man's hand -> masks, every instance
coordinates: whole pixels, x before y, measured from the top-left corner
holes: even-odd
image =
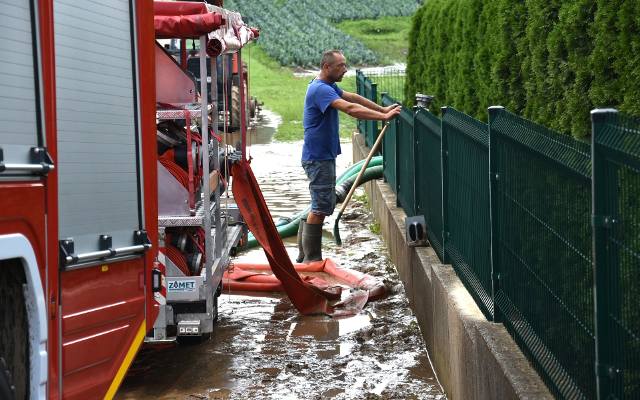
[[[387,113],[388,113],[394,109],[396,108],[400,108],[402,106],[398,103],[393,104],[386,107],[383,107],[383,111],[382,112],[386,114]]]
[[[384,114],[385,116],[384,121],[388,121],[392,119],[398,115],[401,111],[401,107],[399,104],[395,104],[384,108],[385,110]]]

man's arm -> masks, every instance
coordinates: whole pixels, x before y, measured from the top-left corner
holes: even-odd
[[[383,113],[387,113],[397,106],[397,104],[392,105],[385,107],[383,107],[355,93],[349,92],[343,90],[341,97],[345,100],[351,103],[355,103],[363,106],[369,109]]]
[[[341,98],[347,101],[347,102],[354,103],[361,105],[371,110],[377,111],[383,113],[385,113],[384,108],[373,102],[355,93],[348,92],[343,90]]]
[[[368,108],[363,105],[345,100],[346,99],[335,99],[330,105],[338,110],[343,112],[355,118],[367,120],[387,120],[391,119],[400,113],[401,108],[396,105],[387,112],[381,112]]]

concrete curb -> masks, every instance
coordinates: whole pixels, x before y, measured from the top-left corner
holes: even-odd
[[[365,186],[373,212],[380,223],[381,233],[388,247],[391,259],[395,265],[405,288],[410,305],[417,319],[431,359],[439,379],[449,399],[554,399],[550,392],[502,324],[492,323],[486,319],[450,265],[442,265],[431,247],[407,247],[404,229],[405,212],[396,206],[396,196],[387,184],[379,180],[368,182]],[[353,162],[365,159],[369,150],[364,144],[364,136],[356,132],[353,137]]]

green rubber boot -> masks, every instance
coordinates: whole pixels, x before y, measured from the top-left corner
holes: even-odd
[[[297,263],[302,263],[305,255],[302,243],[304,227],[306,223],[306,220],[302,219],[300,219],[300,220],[297,233],[297,243],[299,252],[297,257],[296,260]]]
[[[304,255],[303,263],[307,264],[316,261],[322,261],[322,252],[321,248],[322,244],[322,224],[313,224],[305,223],[304,230],[302,236],[302,244]]]

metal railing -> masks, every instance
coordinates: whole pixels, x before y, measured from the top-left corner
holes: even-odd
[[[377,84],[372,82],[372,80],[364,75],[360,70],[356,70],[356,89],[358,94],[378,104],[378,97]],[[363,133],[365,137],[365,142],[368,147],[372,147],[377,138],[379,126],[378,121],[358,120],[358,128],[359,132]]]
[[[631,118],[621,115],[614,110],[593,110],[592,115],[593,130],[592,141],[593,185],[592,191],[593,207],[593,242],[595,270],[596,304],[596,349],[598,393],[600,398],[640,398],[640,200],[640,119]]]
[[[443,258],[443,247],[442,234],[443,230],[442,183],[441,142],[441,120],[424,108],[418,108],[414,116],[415,164],[415,196],[416,200],[415,207],[417,215],[424,215],[426,223],[428,227],[427,234],[429,241],[441,260]]]
[[[397,194],[398,182],[397,178],[398,164],[397,166],[398,158],[397,133],[398,125],[396,119],[390,122],[382,142],[383,168],[383,175],[385,180]],[[383,94],[381,103],[384,107],[395,103],[395,100]]]
[[[441,119],[424,108],[403,109],[399,117],[391,122],[383,142],[384,176],[408,216],[424,215],[429,242],[443,262],[451,264],[487,318],[502,323],[535,367],[553,394],[560,398],[594,398],[607,399],[640,398],[640,120],[622,116],[614,110],[595,110],[592,114],[593,124],[592,145],[565,136],[513,114],[500,107],[489,108],[489,123],[485,124],[451,108],[444,107]],[[360,124],[361,132],[375,140],[379,132]],[[394,104],[397,100],[386,92],[380,99],[382,105]],[[376,82],[360,73],[359,79],[373,86]]]
[[[404,66],[398,65],[399,66],[376,67],[358,71],[368,79],[376,84],[380,92],[385,92],[391,97],[403,103],[405,102],[404,89],[405,83],[406,69]]]
[[[486,316],[491,319],[494,314],[492,287],[490,240],[491,232],[489,194],[487,175],[489,164],[489,138],[487,125],[451,108],[443,107],[441,151],[443,188],[443,223],[444,263],[451,264]]]
[[[591,163],[588,144],[579,142],[568,136],[559,134],[510,113],[501,108],[492,108],[489,113],[491,208],[491,233],[496,319],[504,323],[508,331],[533,362],[553,393],[562,398],[595,398],[594,366],[595,362],[595,347],[593,325],[593,273],[591,255],[590,199],[591,183]]]

